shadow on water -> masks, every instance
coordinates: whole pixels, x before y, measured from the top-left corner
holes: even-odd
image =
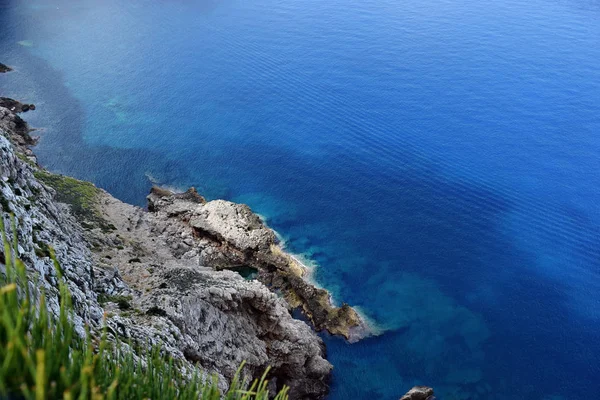
[[[85,120],[83,108],[65,85],[61,74],[39,57],[28,55],[17,59],[19,73],[8,77],[19,82],[19,88],[3,94],[38,102],[38,111],[24,116],[37,128],[41,128],[38,133],[42,137],[35,150],[40,164],[54,172],[68,174],[94,183],[124,201],[139,205],[145,205],[145,197],[151,185],[149,178],[153,171],[160,171],[161,176],[171,179],[177,178],[177,166],[169,162],[159,153],[147,150],[127,149],[120,149],[107,146],[88,146],[82,138]],[[29,97],[30,92],[34,94],[34,98]]]

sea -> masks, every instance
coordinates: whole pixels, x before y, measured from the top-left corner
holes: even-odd
[[[336,305],[345,302],[358,308],[371,323],[373,335],[354,344],[320,332],[334,368],[329,399],[397,399],[416,383],[432,386],[439,400],[600,400],[600,1],[587,0],[0,0],[0,60],[16,70],[0,76],[0,94],[36,104],[38,109],[24,115],[41,139],[35,150],[42,165],[51,170],[91,181],[123,200],[142,206],[152,184],[184,190],[192,186],[209,199],[221,198],[250,205],[281,236],[284,247],[311,266],[316,284],[330,291]]]

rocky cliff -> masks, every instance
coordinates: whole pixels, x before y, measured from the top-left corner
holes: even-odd
[[[326,395],[332,366],[325,358],[324,344],[307,324],[291,317],[292,306],[303,310],[315,327],[353,340],[364,333],[364,326],[355,311],[347,305],[333,306],[326,291],[316,288],[304,279],[305,268],[279,247],[275,235],[248,206],[220,200],[208,202],[193,189],[179,195],[154,187],[148,197],[148,210],[125,204],[90,183],[51,173],[39,167],[29,146],[35,143],[28,125],[15,113],[34,108],[4,97],[0,104],[0,203],[3,217],[8,224],[11,212],[15,218],[18,243],[19,256],[27,265],[31,287],[40,295],[44,290],[51,313],[58,314],[59,300],[57,276],[49,254],[50,245],[54,249],[73,296],[76,329],[83,336],[87,325],[93,331],[107,325],[110,336],[145,344],[159,345],[187,369],[218,376],[220,388],[225,389],[242,361],[246,362],[244,377],[251,379],[259,377],[268,365],[272,367],[269,377],[273,391],[287,384],[292,399],[319,399]],[[432,392],[415,389],[407,395],[409,399],[432,399]]]
[[[58,313],[57,278],[49,254],[49,245],[54,248],[70,287],[76,312],[75,323],[80,334],[84,335],[84,326],[99,329],[105,315],[110,334],[139,343],[159,344],[174,357],[181,360],[190,368],[198,368],[205,373],[218,375],[220,386],[225,388],[242,361],[246,361],[245,374],[249,379],[259,376],[268,365],[272,367],[270,378],[274,389],[286,384],[291,388],[291,398],[322,398],[328,390],[327,382],[332,366],[324,357],[324,345],[306,323],[292,318],[286,302],[258,281],[249,281],[234,271],[218,271],[204,264],[200,253],[211,251],[203,245],[208,239],[200,237],[178,219],[161,212],[150,213],[121,202],[89,183],[50,173],[38,167],[34,156],[26,146],[32,143],[27,124],[9,109],[0,107],[0,204],[7,223],[9,213],[15,214],[20,258],[26,263],[33,288],[45,290],[51,312]]]

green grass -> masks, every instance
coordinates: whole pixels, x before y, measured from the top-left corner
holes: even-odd
[[[158,346],[144,352],[137,351],[138,360],[128,346],[123,346],[117,341],[109,341],[106,327],[101,333],[95,335],[88,330],[85,340],[78,336],[71,321],[73,311],[70,292],[62,276],[62,271],[51,247],[50,252],[59,278],[60,312],[57,317],[50,314],[46,308],[44,292],[37,301],[30,292],[25,264],[15,257],[17,245],[16,240],[12,243],[7,242],[3,219],[0,215],[0,227],[3,240],[6,271],[5,275],[0,274],[0,398],[35,400],[54,399],[74,400],[135,399],[149,399],[216,400],[222,398],[229,400],[268,400],[266,372],[261,379],[252,383],[249,387],[241,382],[238,373],[231,383],[229,391],[222,396],[217,389],[216,378],[203,383],[197,374],[187,378],[181,371],[179,362],[165,355]],[[285,387],[274,399],[287,400],[287,390]]]
[[[132,299],[131,296],[109,295],[102,294],[98,296],[98,301],[100,305],[104,305],[108,302],[116,303],[121,310],[126,310],[132,308],[130,303]]]
[[[50,173],[43,170],[36,170],[34,176],[57,191],[57,196],[59,201],[69,204],[73,207],[74,212],[81,214],[93,213],[95,210],[96,199],[99,193],[99,189],[89,182],[82,181],[69,177],[57,174]]]
[[[56,190],[56,199],[60,202],[71,205],[72,212],[81,220],[83,226],[90,228],[99,227],[105,231],[116,230],[116,227],[105,220],[99,212],[97,205],[98,197],[101,192],[96,186],[89,182],[81,181],[71,177],[52,173],[39,169],[34,171],[34,176],[39,180]]]

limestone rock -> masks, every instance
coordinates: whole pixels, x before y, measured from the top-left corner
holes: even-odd
[[[241,204],[237,204],[222,200],[215,200],[200,206],[195,209],[192,217],[188,223],[200,234],[205,234],[209,236],[217,238],[217,240],[228,242],[241,251],[249,251],[263,249],[268,249],[270,245],[275,243],[275,237],[274,233],[263,225],[259,217],[251,211],[247,205]]]
[[[183,194],[176,194],[164,189],[153,188],[148,198],[148,207],[161,228],[174,231],[165,239],[171,242],[171,248],[174,254],[179,257],[198,258],[201,265],[218,270],[226,269],[237,270],[248,268],[256,270],[258,280],[267,286],[281,290],[292,308],[299,307],[311,321],[317,330],[326,330],[333,334],[341,335],[352,341],[360,339],[370,332],[356,311],[347,304],[337,307],[332,304],[329,293],[312,285],[303,278],[306,270],[299,262],[281,249],[277,244],[275,235],[247,205],[222,200],[206,201],[192,201]],[[186,246],[182,246],[177,234],[186,236],[185,242]]]

